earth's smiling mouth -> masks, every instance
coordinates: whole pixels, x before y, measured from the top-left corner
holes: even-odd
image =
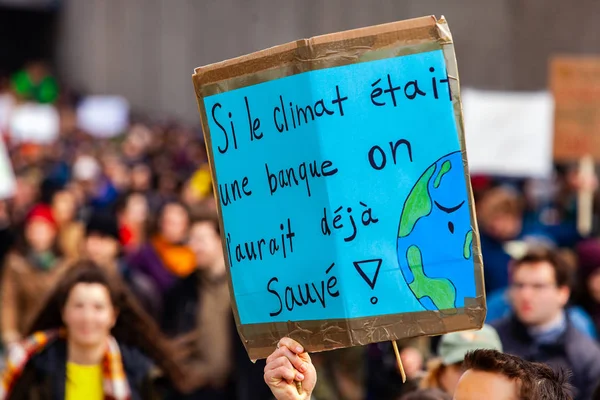
[[[448,214],[449,214],[453,213],[457,211],[464,205],[465,201],[463,201],[459,204],[457,206],[451,207],[445,207],[440,204],[436,201],[434,201],[434,203],[438,209]]]

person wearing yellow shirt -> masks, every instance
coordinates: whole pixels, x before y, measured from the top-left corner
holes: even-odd
[[[65,400],[102,400],[104,392],[102,386],[102,369],[99,364],[91,365],[84,365],[69,361],[67,362],[66,387],[66,393]]]
[[[184,381],[183,373],[171,357],[170,352],[156,325],[131,298],[129,293],[117,279],[90,261],[80,261],[66,273],[34,323],[29,336],[24,340],[11,344],[7,351],[6,369],[0,383],[0,400],[32,399],[47,400],[61,399],[72,400],[143,400],[160,398],[153,381],[153,366],[157,367],[177,385]]]

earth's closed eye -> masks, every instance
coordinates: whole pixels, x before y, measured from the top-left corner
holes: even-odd
[[[461,208],[465,202],[466,201],[463,201],[459,204],[457,206],[451,207],[445,207],[440,204],[436,201],[434,201],[434,203],[438,209],[439,209],[444,212],[449,214],[455,212]]]

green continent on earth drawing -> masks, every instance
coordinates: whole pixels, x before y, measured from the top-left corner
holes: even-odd
[[[440,310],[454,308],[455,292],[454,287],[448,279],[442,278],[430,278],[424,275],[421,251],[416,245],[412,245],[408,250],[406,257],[411,271],[414,277],[414,281],[409,286],[418,299],[427,296],[431,299],[436,307]]]
[[[399,236],[402,237],[408,235],[412,230],[418,219],[427,215],[432,211],[432,203],[428,194],[428,190],[427,186],[432,175],[435,170],[435,165],[432,165],[415,185],[408,198],[407,198],[403,213],[402,213],[399,231]]]
[[[435,311],[463,307],[465,298],[476,297],[472,248],[473,236],[466,183],[461,152],[457,151],[444,156],[428,167],[415,183],[405,202],[401,213],[398,231],[397,250],[398,261],[404,278],[413,294],[425,309]]]

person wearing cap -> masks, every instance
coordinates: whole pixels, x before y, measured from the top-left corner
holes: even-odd
[[[0,298],[1,304],[0,327],[2,336],[2,340],[5,345],[21,339],[38,312],[44,304],[45,297],[54,287],[68,267],[69,263],[61,258],[56,243],[58,228],[50,207],[46,205],[40,204],[33,207],[26,217],[24,227],[24,234],[17,246],[7,256],[2,277]]]
[[[481,330],[450,333],[442,336],[438,349],[438,358],[431,361],[428,367],[427,375],[423,379],[420,386],[425,389],[430,388],[436,388],[453,395],[457,385],[463,373],[463,363],[465,355],[470,352],[481,349],[486,349],[502,351],[502,344],[498,335],[494,328],[488,325],[484,325]]]

